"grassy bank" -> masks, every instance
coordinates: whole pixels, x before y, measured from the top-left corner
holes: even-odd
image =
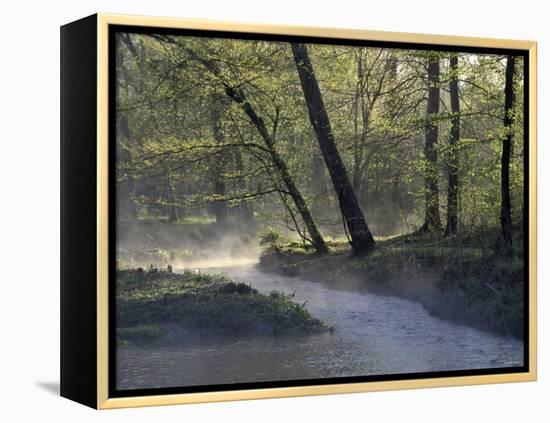
[[[121,270],[117,272],[117,330],[118,338],[123,341],[142,342],[163,338],[167,331],[173,333],[183,329],[200,330],[221,334],[243,333],[248,334],[265,334],[316,333],[330,330],[325,324],[311,316],[305,307],[292,301],[292,296],[274,291],[267,295],[263,294],[243,283],[235,283],[223,274],[201,274],[193,272],[178,274],[155,270],[146,271],[139,270]]]
[[[519,250],[513,258],[504,258],[496,253],[479,239],[448,239],[430,240],[412,236],[407,236],[379,241],[377,249],[366,257],[354,257],[345,243],[331,243],[331,254],[318,256],[296,244],[269,246],[261,257],[260,265],[264,270],[302,277],[321,282],[334,288],[372,291],[379,294],[399,296],[420,302],[428,312],[436,316],[505,335],[511,335],[519,338],[523,336],[524,291],[523,262]]]

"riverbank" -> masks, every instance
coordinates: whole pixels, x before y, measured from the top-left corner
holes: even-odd
[[[261,256],[259,266],[263,270],[320,282],[334,289],[363,290],[384,295],[392,295],[417,301],[432,315],[492,332],[497,334],[511,336],[521,339],[523,335],[524,295],[524,267],[520,255],[510,258],[500,256],[489,248],[474,248],[480,243],[454,239],[428,240],[409,236],[379,241],[377,249],[366,257],[356,257],[352,255],[347,244],[333,242],[330,254],[319,256],[294,244],[268,247]]]
[[[293,296],[276,291],[264,295],[245,283],[236,283],[223,274],[208,274],[189,271],[179,274],[159,270],[153,268],[148,271],[142,269],[117,271],[117,338],[123,342],[147,342],[163,340],[176,333],[178,337],[185,336],[185,330],[201,331],[216,334],[287,334],[298,333],[309,334],[330,331],[329,327],[319,320],[312,317],[303,304],[298,304],[292,301]]]

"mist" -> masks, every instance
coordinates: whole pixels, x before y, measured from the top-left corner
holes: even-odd
[[[522,366],[525,321],[524,174],[523,57],[498,54],[319,44],[177,35],[158,35],[118,32],[116,38],[116,258],[117,385],[127,389],[501,368]]]

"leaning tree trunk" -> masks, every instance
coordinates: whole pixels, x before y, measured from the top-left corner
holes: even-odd
[[[502,242],[504,250],[507,254],[511,254],[512,250],[512,226],[511,209],[510,186],[510,163],[513,134],[512,126],[513,122],[513,110],[515,102],[514,85],[515,56],[507,56],[505,84],[505,110],[504,123],[506,134],[503,140],[501,163],[501,206],[500,215]]]
[[[313,219],[305,201],[289,172],[285,162],[275,149],[274,141],[267,129],[263,120],[255,111],[245,97],[243,92],[226,85],[226,94],[237,103],[238,103],[257,129],[265,144],[271,159],[296,207],[307,229],[314,247],[317,252],[323,254],[328,252],[328,248]]]
[[[318,83],[316,79],[313,67],[308,55],[307,49],[304,44],[293,43],[291,44],[296,66],[300,79],[309,113],[310,121],[315,133],[335,190],[343,217],[350,234],[353,251],[357,254],[367,252],[373,249],[375,245],[374,239],[367,225],[353,189],[348,177],[347,171],[337,149]]]
[[[274,140],[270,135],[263,120],[255,111],[251,105],[247,100],[242,90],[236,89],[228,84],[221,75],[219,68],[215,62],[200,57],[191,49],[183,46],[186,52],[194,59],[198,61],[204,66],[206,70],[219,79],[221,84],[224,88],[227,96],[237,103],[246,114],[257,129],[264,143],[274,165],[277,170],[303,221],[311,238],[312,245],[318,253],[324,254],[328,252],[328,248],[313,219],[305,201],[289,172],[286,164],[275,149]],[[174,43],[172,39],[168,39],[169,42]]]
[[[436,57],[430,57],[428,67],[428,81],[429,85],[426,117],[424,155],[426,163],[425,176],[425,219],[420,231],[425,231],[433,233],[438,233],[441,229],[441,222],[439,208],[439,194],[438,177],[439,173],[437,148],[439,127],[438,119],[439,115],[440,91],[440,70],[439,59]]]
[[[458,55],[452,54],[450,58],[450,67],[451,73],[450,84],[451,119],[450,144],[450,154],[448,166],[448,185],[447,208],[447,222],[445,235],[448,236],[457,234],[458,210],[458,186],[459,182],[458,175],[458,145],[460,138],[460,109],[458,79]]]

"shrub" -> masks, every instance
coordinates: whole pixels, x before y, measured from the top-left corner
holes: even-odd
[[[283,240],[281,234],[273,228],[269,228],[267,232],[260,234],[259,238],[259,242],[260,246],[264,251],[269,252],[279,251]]]

